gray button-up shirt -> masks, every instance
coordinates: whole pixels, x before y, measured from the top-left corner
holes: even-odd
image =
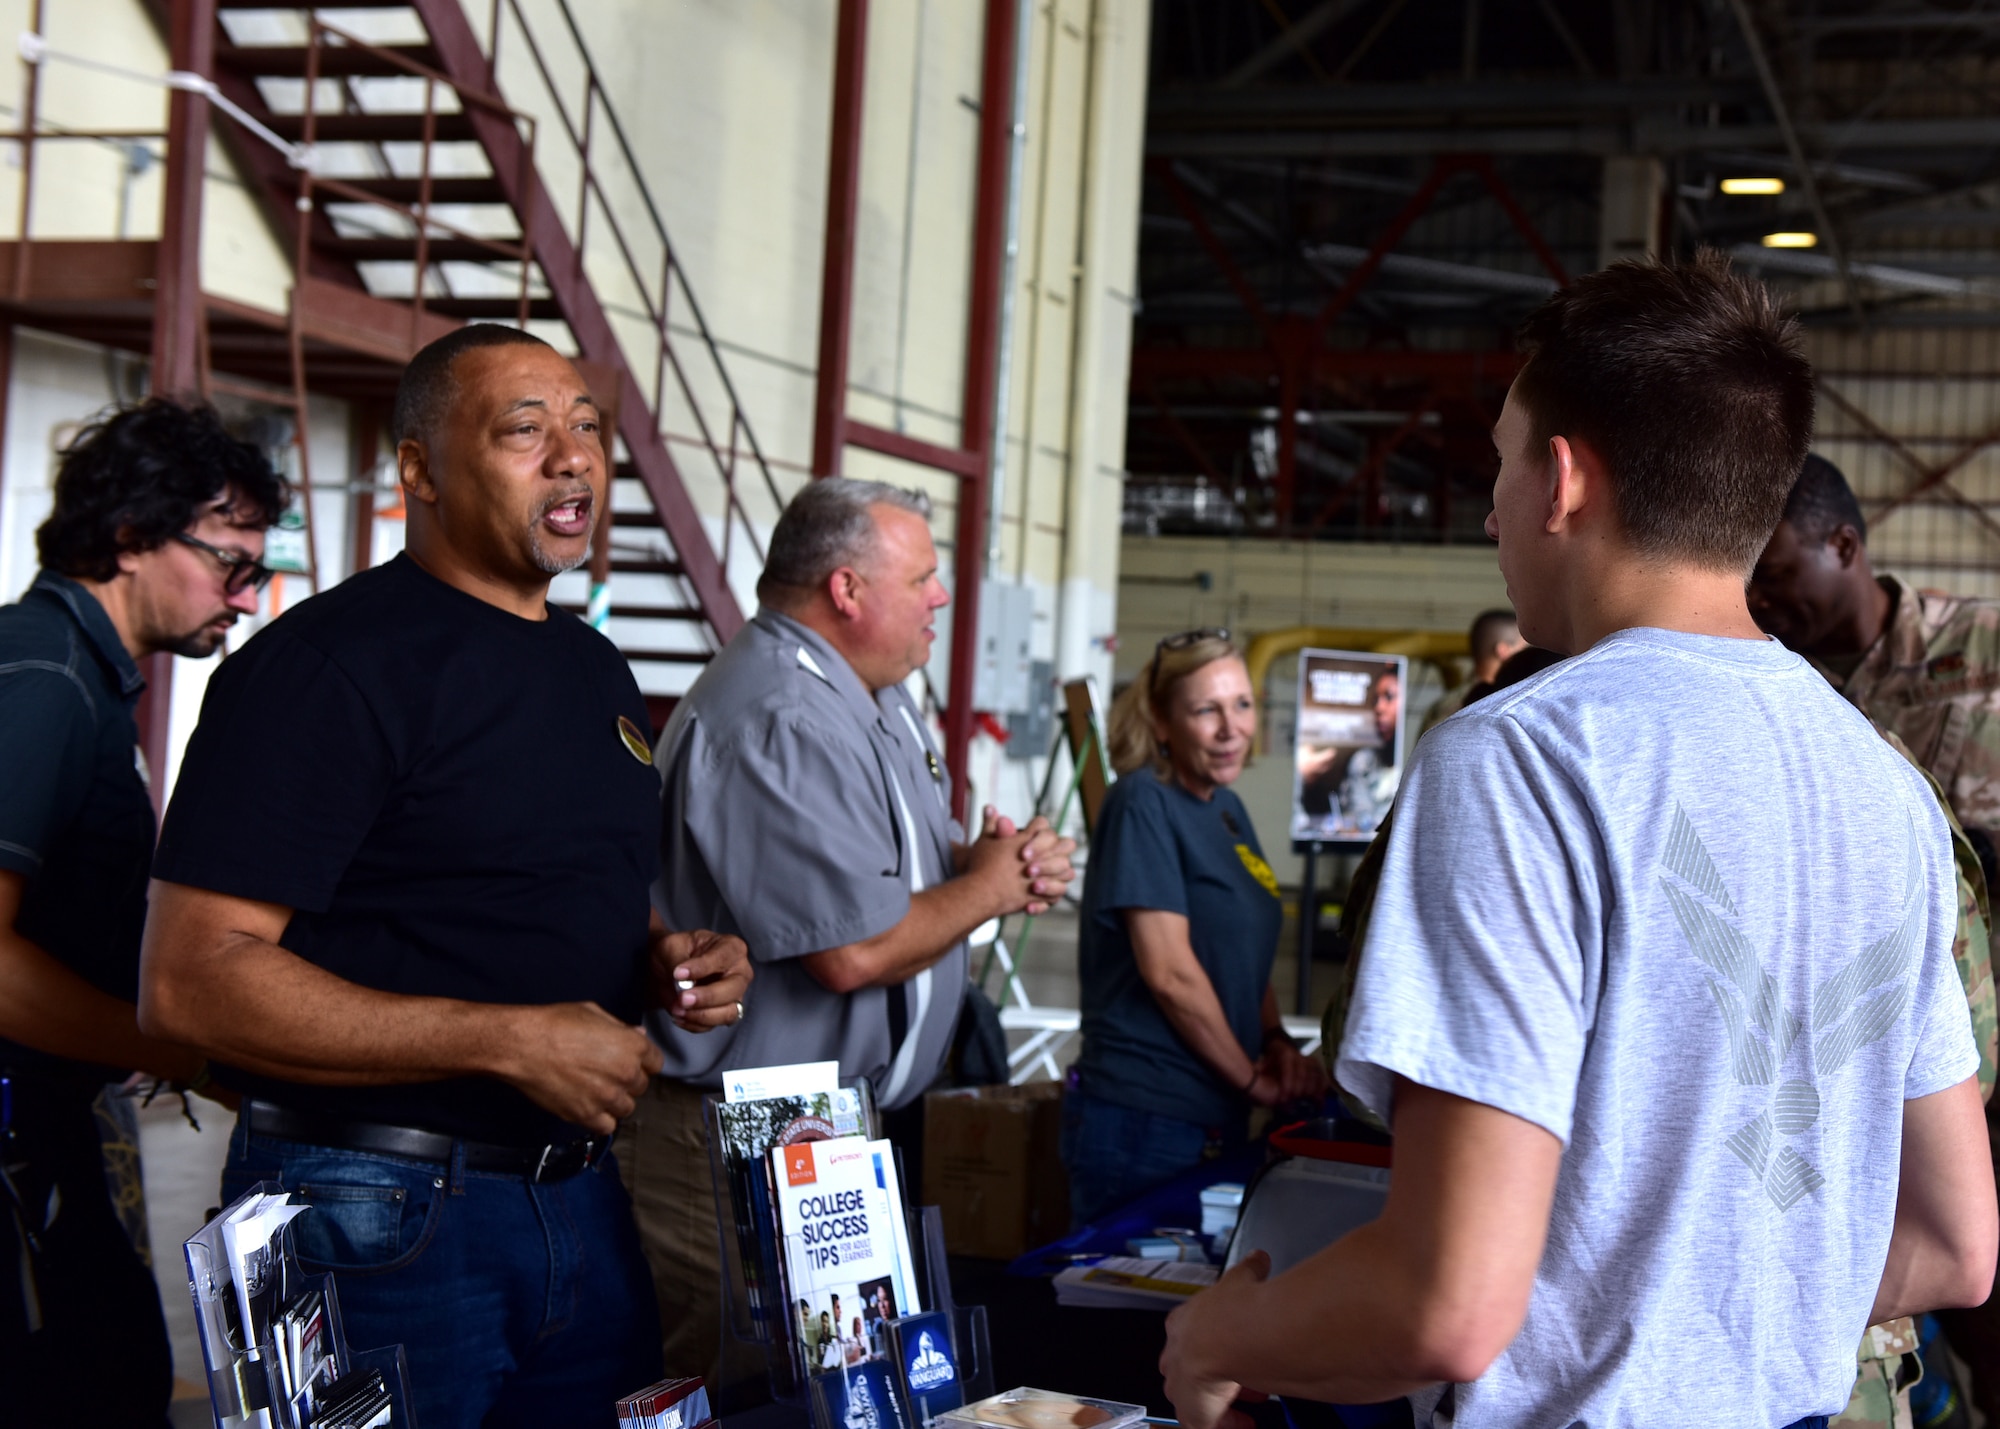
[[[661,879],[654,900],[670,929],[709,928],[743,937],[758,967],[742,1025],[691,1037],[655,1013],[651,1028],[667,1053],[663,1075],[715,1089],[734,1068],[837,1059],[842,1076],[867,1076],[882,1106],[902,1105],[921,1095],[946,1060],[964,993],[968,956],[964,943],[901,986],[833,994],[805,971],[798,958],[879,935],[903,920],[913,893],[950,878],[957,828],[950,819],[942,765],[915,704],[900,685],[872,693],[828,642],[796,620],[762,609],[711,663],[676,708],[656,754],[664,779]],[[908,1028],[898,1044],[892,1029],[898,1021]]]

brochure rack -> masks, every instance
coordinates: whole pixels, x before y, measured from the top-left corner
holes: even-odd
[[[718,1216],[716,1226],[723,1270],[723,1345],[737,1345],[763,1360],[773,1401],[804,1410],[813,1404],[810,1382],[794,1349],[796,1318],[785,1285],[785,1250],[775,1208],[756,1182],[731,1165],[721,1118],[722,1096],[707,1097],[704,1116]],[[992,1371],[985,1306],[956,1306],[952,1293],[939,1208],[905,1206],[915,1281],[922,1287],[928,1312],[945,1312],[952,1327],[953,1351],[969,1392],[991,1393]],[[862,1136],[879,1139],[879,1117],[866,1079],[850,1079],[841,1085],[860,1094]]]
[[[320,1354],[332,1362],[331,1379],[358,1371],[379,1370],[390,1401],[392,1429],[411,1429],[405,1350],[399,1345],[355,1352],[349,1348],[341,1319],[333,1272],[307,1273],[296,1256],[289,1226],[280,1227],[247,1285],[255,1336],[245,1336],[238,1295],[221,1233],[224,1222],[254,1197],[287,1195],[280,1183],[260,1181],[185,1242],[184,1252],[217,1429],[314,1429],[307,1393],[287,1397],[273,1327],[283,1309],[314,1290],[321,1295]]]

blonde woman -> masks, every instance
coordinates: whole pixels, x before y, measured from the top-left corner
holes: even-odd
[[[1162,640],[1147,667],[1114,705],[1107,739],[1119,779],[1108,794],[1094,833],[1080,941],[1083,1046],[1065,1102],[1062,1153],[1070,1175],[1073,1219],[1081,1225],[1247,1136],[1248,1108],[1325,1095],[1329,1083],[1319,1064],[1300,1055],[1284,1032],[1269,981],[1283,916],[1278,890],[1242,801],[1229,788],[1244,768],[1256,727],[1256,704],[1243,658],[1225,630],[1196,630]]]

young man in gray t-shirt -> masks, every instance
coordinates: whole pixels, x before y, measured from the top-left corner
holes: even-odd
[[[1256,1256],[1169,1319],[1167,1389],[1188,1429],[1213,1429],[1244,1389],[1357,1404],[1410,1395],[1421,1426],[1816,1425],[1845,1405],[1866,1324],[1987,1297],[2000,1235],[1967,1006],[1951,958],[1956,909],[1949,832],[1921,780],[1804,663],[1761,635],[1745,608],[1744,580],[1778,516],[1810,437],[1813,381],[1794,332],[1762,291],[1708,256],[1686,265],[1618,264],[1559,293],[1522,331],[1528,359],[1493,433],[1501,464],[1488,528],[1528,641],[1576,657],[1447,721],[1424,740],[1405,779],[1337,1075],[1396,1130],[1394,1185],[1382,1219],[1272,1281]]]

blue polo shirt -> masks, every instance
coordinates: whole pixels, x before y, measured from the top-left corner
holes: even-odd
[[[27,880],[15,930],[104,993],[136,1002],[140,946],[155,833],[154,813],[140,768],[134,710],[145,683],[102,606],[76,580],[42,571],[21,601],[0,608],[0,865]],[[0,1062],[33,1077],[70,1084],[79,1094],[94,1095],[108,1071],[40,1053],[0,1039]]]
[[[1186,916],[1194,954],[1215,990],[1232,1033],[1252,1061],[1261,1054],[1263,1004],[1282,923],[1282,904],[1247,811],[1233,791],[1219,787],[1207,801],[1144,768],[1121,777],[1107,795],[1095,827],[1087,872],[1079,952],[1083,1048],[1077,1064],[1085,1092],[1110,1102],[1223,1130],[1240,1126],[1248,1106],[1239,1089],[1224,1084],[1174,1030],[1139,972],[1123,915],[1129,909],[1156,909]]]

